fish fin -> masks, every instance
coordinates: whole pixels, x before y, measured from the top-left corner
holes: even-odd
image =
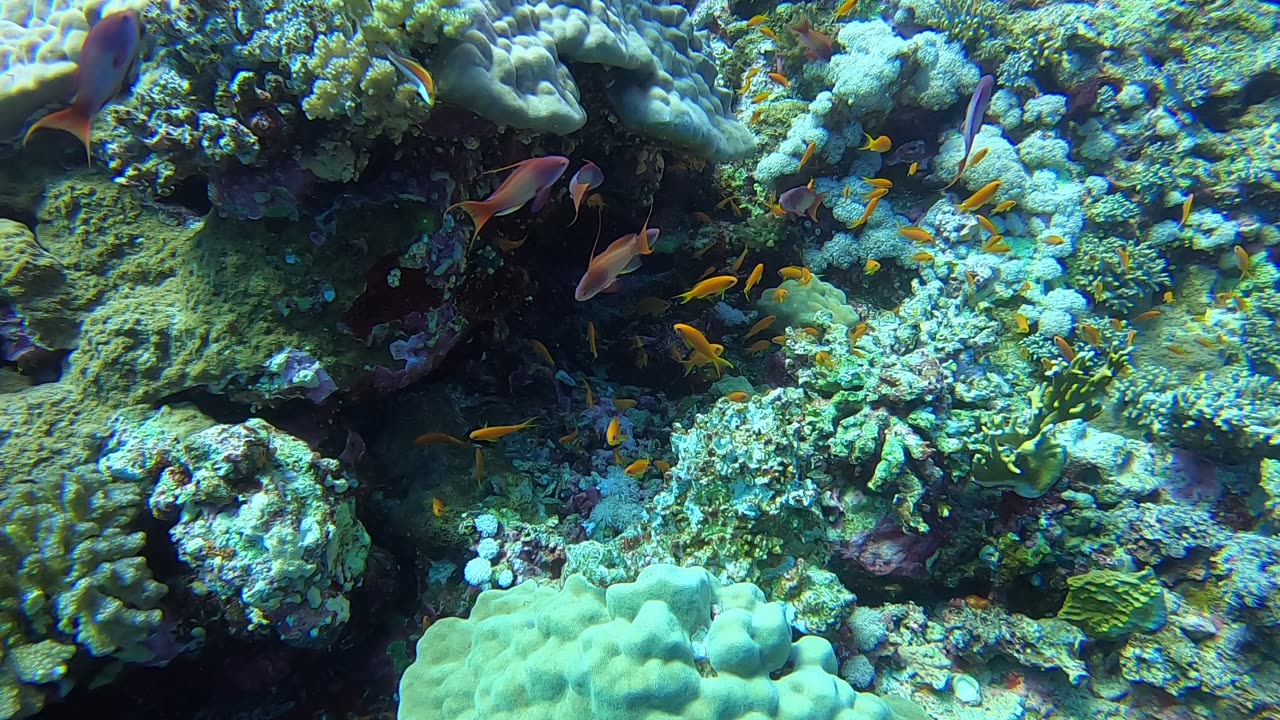
[[[70,107],[45,116],[33,124],[24,135],[23,141],[24,147],[36,130],[45,128],[58,129],[69,133],[79,139],[85,149],[87,161],[91,166],[91,144],[90,139],[92,127],[92,115],[87,114],[76,105]]]
[[[642,261],[641,257],[637,255],[630,260],[628,262],[619,272],[619,274],[627,274],[633,272],[641,267]]]
[[[522,161],[506,166],[484,171],[480,174],[491,174],[517,168],[531,161],[531,159],[527,159]]]
[[[571,181],[570,186],[570,195],[573,200],[574,208],[574,218],[567,227],[574,225],[579,217],[581,204],[587,190],[586,185]]]
[[[535,213],[539,212],[548,202],[553,186],[549,185],[539,191],[536,195],[531,206],[531,211]]]
[[[462,201],[446,209],[446,213],[455,208],[460,208],[472,218],[475,228],[472,237],[472,242],[478,236],[483,226],[493,217],[504,213],[496,213],[494,204],[484,201]]]
[[[640,255],[648,255],[653,253],[652,246],[652,242],[656,240],[660,233],[659,229],[654,228],[652,229],[647,229],[642,236],[638,238]]]
[[[639,250],[640,254],[645,255],[652,254],[652,250],[649,244],[650,238],[648,233],[652,231],[648,228],[648,223],[651,218],[653,209],[653,204],[651,204],[644,224],[637,236],[639,243]],[[654,230],[653,238],[656,239],[658,231]]]

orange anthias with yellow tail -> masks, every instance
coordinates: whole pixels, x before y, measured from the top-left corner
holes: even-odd
[[[35,131],[44,128],[58,129],[70,133],[80,140],[91,164],[91,137],[93,117],[118,93],[135,61],[141,39],[141,21],[136,11],[125,10],[102,17],[89,31],[82,46],[76,69],[76,95],[70,107],[44,116],[29,128],[23,139],[24,146]]]
[[[638,233],[624,235],[612,243],[602,252],[589,260],[588,267],[575,290],[575,300],[586,301],[612,288],[620,276],[640,268],[641,256],[652,254],[652,244],[659,234],[659,230],[647,228],[648,217],[645,224]]]
[[[562,156],[547,156],[527,160],[488,172],[497,172],[508,169],[514,169],[494,193],[484,200],[460,202],[449,207],[446,212],[458,207],[470,215],[475,225],[472,239],[478,236],[482,228],[490,219],[515,212],[532,200],[532,210],[537,213],[547,202],[552,186],[557,182],[569,165],[569,158]]]
[[[732,363],[720,356],[723,348],[717,351],[702,332],[691,326],[681,323],[677,323],[673,327],[686,346],[700,354],[714,366],[718,377],[721,372],[721,368],[733,369]]]

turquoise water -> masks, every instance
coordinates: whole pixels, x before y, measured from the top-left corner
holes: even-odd
[[[1280,189],[1280,10],[1265,2],[1054,3],[936,0],[764,3],[257,0],[235,3],[0,3],[0,489],[0,718],[228,718],[916,720],[1273,718],[1280,710],[1275,628],[1280,624],[1280,367],[1277,206]]]

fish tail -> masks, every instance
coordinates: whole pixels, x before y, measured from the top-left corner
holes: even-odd
[[[713,355],[711,359],[712,364],[714,365],[717,371],[717,376],[720,376],[722,366],[723,368],[729,369],[733,369],[734,365],[729,361],[721,356],[717,355]]]
[[[473,242],[483,227],[498,211],[496,204],[486,201],[464,201],[448,207],[446,213],[456,208],[460,208],[470,216],[475,226],[472,238]]]
[[[80,140],[85,149],[87,160],[91,165],[91,145],[92,115],[86,112],[77,105],[51,113],[45,116],[33,124],[26,133],[23,139],[24,147],[36,130],[47,128],[57,129],[70,133]]]

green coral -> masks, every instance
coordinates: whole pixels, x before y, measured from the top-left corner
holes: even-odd
[[[972,478],[979,485],[986,487],[1007,488],[1024,497],[1039,497],[1046,493],[1059,478],[1066,463],[1066,450],[1051,434],[1059,423],[1080,419],[1089,420],[1101,412],[1104,393],[1117,374],[1127,366],[1126,352],[1112,349],[1097,370],[1087,374],[1083,369],[1094,361],[1094,352],[1080,351],[1066,367],[1059,370],[1031,393],[1031,417],[1020,423],[1006,417],[1002,427],[984,426],[985,444],[975,449]]]
[[[1067,578],[1068,594],[1058,617],[1078,625],[1092,637],[1100,639],[1116,639],[1130,634],[1153,632],[1163,627],[1167,620],[1168,612],[1163,589],[1153,570],[1149,568],[1139,573],[1108,570],[1093,570],[1083,574]]]
[[[56,476],[7,483],[0,501],[0,519],[5,531],[0,537],[0,693],[0,717],[18,717],[34,713],[42,707],[46,690],[39,686],[63,680],[69,672],[66,663],[80,649],[95,657],[110,657],[127,661],[143,661],[153,658],[144,643],[162,621],[159,602],[168,589],[153,579],[141,552],[147,538],[130,527],[143,503],[143,487],[108,480],[90,466]]]
[[[1280,325],[1280,292],[1269,289],[1252,292],[1248,299],[1248,308],[1244,317],[1244,325],[1241,339],[1243,354],[1254,366],[1272,374],[1280,374],[1280,333],[1275,332]]]
[[[1077,245],[1077,251],[1069,262],[1068,278],[1072,286],[1090,295],[1099,308],[1116,315],[1127,315],[1140,304],[1173,285],[1164,254],[1154,245],[1091,232],[1086,234]],[[1128,254],[1129,260],[1127,267],[1122,260],[1121,252]]]

